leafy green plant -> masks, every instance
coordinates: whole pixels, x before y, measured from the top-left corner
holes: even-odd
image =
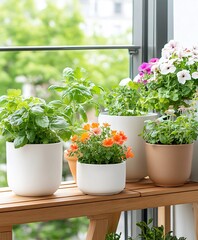
[[[154,144],[164,144],[168,145],[173,144],[189,144],[196,140],[198,135],[198,123],[196,119],[196,117],[193,111],[186,111],[179,116],[177,118],[174,113],[174,110],[168,110],[165,115],[155,120],[149,120],[145,121],[145,125],[141,134],[140,134],[144,139],[147,143]]]
[[[73,126],[73,132],[76,132],[79,127],[81,127],[82,123],[87,122],[88,118],[86,112],[89,107],[93,107],[97,110],[99,106],[97,102],[96,96],[99,95],[102,89],[101,87],[97,86],[91,81],[87,78],[87,74],[85,69],[78,67],[74,69],[68,67],[63,70],[63,78],[62,85],[53,85],[48,88],[51,90],[53,90],[60,94],[61,98],[60,100],[55,100],[51,102],[51,103],[66,115],[67,115],[69,119],[69,123]]]
[[[124,143],[127,139],[126,135],[121,131],[115,131],[110,129],[110,126],[107,122],[100,126],[98,123],[88,124],[84,125],[84,132],[79,136],[76,135],[72,137],[72,143],[68,152],[68,156],[76,156],[79,162],[83,163],[92,164],[111,164],[120,163],[128,158],[133,157],[133,154],[130,147],[125,147]]]
[[[118,233],[109,233],[108,235],[107,233],[105,240],[120,240],[121,234],[122,233],[116,234]]]
[[[123,79],[120,83],[120,85],[113,89],[104,93],[104,107],[106,111],[107,111],[109,115],[126,116],[132,116],[143,115],[147,113],[148,109],[144,103],[145,99],[146,87],[143,83],[136,83],[131,81],[131,79]]]
[[[144,240],[186,240],[186,238],[184,237],[177,238],[177,237],[172,235],[172,232],[170,232],[166,234],[164,234],[164,227],[162,226],[157,227],[153,226],[152,225],[152,219],[149,219],[148,223],[142,221],[135,224],[141,229],[141,233],[134,239],[130,237],[129,236],[128,240],[135,240],[139,239]],[[119,235],[115,233],[110,233],[109,235],[108,233],[105,240],[119,240],[121,236],[121,232]]]
[[[67,140],[70,138],[71,134],[66,118],[66,116],[56,109],[54,105],[50,103],[47,104],[44,100],[40,98],[32,97],[25,99],[21,94],[21,90],[9,89],[7,95],[0,96],[0,134],[7,140],[5,141],[14,142],[15,149],[21,147],[27,144],[34,144],[55,143],[61,140]]]
[[[177,240],[183,240],[187,239],[183,237],[177,238],[176,236],[172,236],[172,232],[170,232],[164,235],[164,227],[162,226],[157,227],[153,226],[148,226],[152,224],[152,219],[149,219],[148,223],[147,223],[143,221],[136,224],[141,230],[141,233],[137,236],[143,240]]]

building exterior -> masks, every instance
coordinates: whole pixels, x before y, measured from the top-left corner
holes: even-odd
[[[84,29],[90,36],[95,34],[100,35],[106,37],[118,35],[124,33],[128,30],[132,29],[132,0],[79,0],[82,8],[82,13],[85,20]]]

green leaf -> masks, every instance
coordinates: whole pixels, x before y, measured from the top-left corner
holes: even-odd
[[[82,108],[84,107],[80,105],[78,109],[79,111],[79,113],[85,123],[86,122],[88,121],[86,112],[84,108]]]
[[[21,90],[19,89],[8,89],[7,91],[7,95],[13,97],[17,97],[21,95]]]
[[[35,131],[26,131],[26,135],[28,140],[29,140],[30,143],[33,143],[35,139],[36,134]]]
[[[58,136],[64,141],[68,141],[70,138],[72,134],[72,132],[68,129],[64,129],[66,130],[62,130],[58,132]]]
[[[61,100],[54,100],[49,102],[49,106],[57,107],[59,107],[57,108],[62,107],[62,105],[63,105]]]
[[[44,109],[40,106],[38,105],[36,105],[31,108],[31,112],[36,115],[39,115],[44,113]]]
[[[60,92],[66,89],[64,86],[54,85],[51,86],[47,89],[51,90],[55,90],[59,92]]]
[[[38,127],[39,126],[43,128],[47,128],[49,125],[49,120],[47,116],[37,116],[35,119],[35,121]]]
[[[24,136],[17,136],[14,141],[14,147],[17,148],[24,146],[28,141],[27,140],[26,136],[22,135]]]
[[[67,77],[65,78],[70,79],[74,77],[74,70],[72,68],[68,67],[66,67],[63,71],[63,77]]]
[[[50,128],[55,129],[53,130],[63,129],[68,127],[68,124],[64,118],[60,116],[56,116],[58,117],[54,117],[50,122]]]

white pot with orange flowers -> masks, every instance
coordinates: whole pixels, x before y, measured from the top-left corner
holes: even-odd
[[[73,142],[69,150],[68,156],[77,156],[78,159],[77,164],[77,185],[80,190],[86,194],[97,195],[107,195],[116,194],[120,192],[125,188],[126,178],[126,158],[133,158],[133,153],[131,147],[123,145],[126,142],[127,138],[123,131],[111,130],[110,125],[106,123],[100,125],[97,123],[93,123],[84,125],[84,132],[80,136],[72,138]]]

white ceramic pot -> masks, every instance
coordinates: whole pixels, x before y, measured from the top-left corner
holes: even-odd
[[[77,163],[77,185],[78,187],[83,193],[93,195],[109,195],[116,194],[120,192],[125,188],[126,176],[126,162],[119,163],[115,164],[86,164],[78,162]]]
[[[143,138],[138,135],[143,131],[144,121],[149,119],[152,120],[156,118],[157,118],[157,114],[151,113],[150,114],[143,116],[113,116],[106,114],[100,114],[98,119],[99,123],[101,123],[108,122],[111,126],[112,129],[124,131],[128,138],[127,142],[126,143],[127,146],[131,146],[135,156],[133,158],[127,159],[126,164],[126,181],[129,182],[134,182],[138,181],[147,176],[147,167],[146,163],[144,146],[144,142]]]
[[[20,148],[15,149],[13,143],[7,142],[6,145],[7,167],[7,176],[8,184],[11,189],[15,194],[25,196],[40,196],[51,195],[57,190],[60,185],[62,178],[62,153],[63,149],[62,147],[62,143],[46,144],[28,144]]]

